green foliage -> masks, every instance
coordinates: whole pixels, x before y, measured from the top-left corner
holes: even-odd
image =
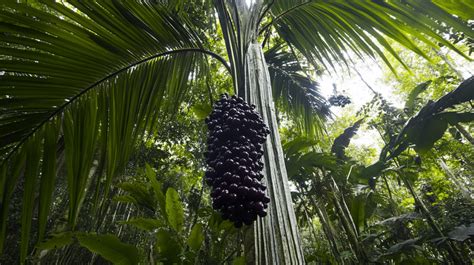
[[[426,58],[427,56],[407,35],[417,38],[432,47],[436,47],[427,36],[449,47],[454,47],[451,43],[436,34],[436,30],[442,30],[441,25],[431,18],[436,18],[443,21],[449,21],[450,25],[462,32],[468,32],[472,36],[472,31],[460,20],[456,19],[429,1],[407,1],[403,2],[395,1],[369,1],[365,2],[339,1],[324,2],[299,0],[301,1],[279,1],[272,5],[271,10],[275,15],[271,23],[276,29],[281,38],[285,40],[305,56],[309,61],[315,65],[321,64],[327,68],[335,68],[335,61],[341,61],[346,64],[350,64],[350,60],[345,53],[349,48],[358,56],[365,54],[374,57],[378,54],[392,70],[391,63],[386,57],[380,47],[384,48],[397,60],[403,63],[401,58],[397,54],[384,36],[390,37],[412,51]]]
[[[344,152],[345,150],[348,146],[352,137],[356,134],[363,120],[361,119],[356,122],[351,126],[348,128],[344,130],[344,132],[335,139],[333,144],[331,148],[331,152],[335,154],[338,159],[343,159],[346,157]]]
[[[181,250],[181,247],[171,232],[166,230],[159,230],[156,235],[156,249],[159,255],[158,257],[162,262],[171,264],[175,263],[179,263]]]
[[[64,247],[73,243],[73,237],[76,235],[72,232],[62,232],[64,233],[55,234],[51,235],[51,237],[40,243],[36,246],[38,249],[47,250],[55,249]]]
[[[147,218],[142,218],[138,217],[140,218],[133,218],[129,220],[125,221],[120,221],[120,224],[124,224],[131,225],[139,229],[141,229],[147,231],[153,231],[153,230],[161,228],[165,226],[165,224],[163,224],[161,220],[157,219]]]
[[[38,249],[47,250],[58,249],[76,242],[81,246],[87,249],[91,252],[99,255],[103,258],[115,264],[122,265],[129,265],[138,264],[141,258],[138,249],[131,245],[121,242],[116,236],[108,234],[109,235],[98,235],[93,233],[71,232],[66,232],[54,235],[46,241],[41,243],[37,246]]]
[[[172,228],[179,232],[182,230],[184,223],[184,216],[183,207],[179,198],[179,194],[176,190],[172,188],[168,188],[166,192],[166,214],[169,222]]]
[[[473,78],[466,80],[455,90],[463,77],[451,66],[447,49],[462,57],[474,35],[469,25],[473,8],[469,1],[288,1],[270,1],[248,17],[237,17],[237,11],[222,1],[115,1],[85,2],[12,1],[0,4],[0,254],[0,264],[32,263],[57,264],[85,263],[146,264],[244,264],[248,249],[256,242],[277,242],[263,233],[243,248],[247,233],[234,227],[211,209],[208,194],[202,183],[206,132],[201,120],[207,115],[216,94],[241,90],[250,85],[246,79],[252,70],[244,60],[249,42],[262,41],[276,108],[269,101],[269,115],[277,115],[284,140],[285,162],[298,221],[302,233],[307,262],[342,264],[393,263],[404,264],[461,263],[472,258],[472,187],[469,177],[473,175],[474,152],[468,140],[472,133]],[[393,83],[406,100],[406,109],[394,108],[379,93],[365,108],[363,117],[350,114],[330,124],[328,107],[315,81],[322,68],[335,69],[365,56],[381,59],[400,79]],[[379,133],[384,142],[378,162],[367,155],[376,151],[363,152],[349,142],[356,130],[363,131],[362,117],[365,125]],[[430,70],[417,58],[406,56],[407,49],[431,61]],[[268,216],[279,222],[287,220],[287,213]],[[280,149],[277,134],[272,137],[271,146]],[[271,198],[290,204],[289,193],[283,198]],[[459,37],[453,45],[447,34]],[[299,242],[290,242],[297,251]],[[326,138],[335,140],[332,148]]]
[[[192,250],[197,251],[199,250],[202,244],[204,239],[203,228],[202,224],[198,223],[199,224],[195,224],[191,230],[189,237],[187,241],[188,246],[192,249]]]
[[[291,52],[281,44],[276,44],[265,52],[265,58],[268,64],[269,72],[272,82],[273,96],[285,112],[290,116],[292,121],[295,122],[299,131],[311,137],[315,137],[321,134],[324,127],[323,123],[330,114],[327,102],[320,94],[318,84],[310,78],[309,71],[302,67],[295,54]]]
[[[385,153],[391,149],[391,156],[398,156],[402,151],[406,149],[408,144],[414,143],[416,152],[425,153],[431,149],[436,141],[442,137],[447,129],[449,124],[454,125],[460,122],[467,122],[472,121],[474,117],[472,113],[468,112],[463,113],[449,112],[441,112],[444,110],[474,99],[474,76],[465,81],[457,88],[439,99],[435,102],[429,102],[419,111],[417,115],[413,117],[409,120],[393,143],[387,146],[388,148],[380,157],[385,158]],[[430,132],[428,135],[423,132]]]
[[[415,103],[415,101],[419,95],[425,91],[429,86],[432,82],[431,79],[430,81],[424,82],[418,85],[412,90],[408,96],[407,100],[405,104],[405,108],[407,108],[410,113],[414,107]]]
[[[457,153],[454,147],[444,150],[439,149],[449,142],[451,146],[462,139],[450,140],[445,133],[447,129],[460,123],[472,121],[472,110],[466,102],[472,101],[472,78],[464,82],[451,92],[435,101],[429,101],[422,107],[417,100],[429,82],[416,87],[408,100],[413,110],[404,112],[391,106],[380,95],[376,95],[377,99],[368,103],[368,111],[359,112],[372,128],[376,128],[387,143],[381,149],[379,159],[366,166],[352,157],[346,157],[343,161],[318,149],[322,148],[326,149],[335,147],[307,143],[298,137],[284,144],[288,173],[297,190],[293,198],[300,226],[308,231],[306,247],[308,251],[307,260],[332,260],[321,254],[330,251],[333,258],[332,263],[341,263],[342,258],[363,263],[367,260],[400,264],[415,261],[421,264],[430,264],[444,260],[438,254],[426,255],[427,251],[445,249],[449,260],[459,263],[469,258],[471,254],[465,245],[451,240],[463,241],[470,239],[469,218],[457,217],[451,213],[458,212],[472,211],[472,201],[458,210],[452,208],[452,200],[460,195],[453,190],[463,190],[462,186],[454,187],[448,177],[455,182],[462,181],[462,176],[453,176],[445,167],[439,168],[440,156],[446,157]],[[340,149],[345,151],[354,132],[352,125],[340,136],[345,144],[338,145]],[[318,237],[324,238],[327,243],[315,247]],[[413,149],[423,154],[422,158],[415,156]],[[341,244],[342,240],[347,240],[351,248]],[[468,165],[458,165],[466,170]],[[417,109],[419,112],[410,117]],[[320,226],[315,230],[315,223]]]
[[[138,250],[133,246],[129,244],[122,243],[116,236],[112,235],[79,234],[77,234],[76,237],[80,245],[86,248],[90,251],[98,254],[105,259],[110,261],[114,264],[121,265],[129,265],[138,264],[140,260],[140,255]]]
[[[466,227],[465,224],[455,228],[455,229],[448,233],[449,238],[452,239],[459,241],[464,241],[472,237],[474,237],[474,224],[471,223],[469,227]]]

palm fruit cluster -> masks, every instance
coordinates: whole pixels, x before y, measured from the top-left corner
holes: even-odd
[[[240,227],[244,224],[249,225],[259,217],[267,216],[266,210],[270,199],[265,194],[266,186],[261,183],[263,164],[261,160],[263,153],[262,145],[270,131],[253,105],[247,104],[242,98],[234,96],[230,97],[224,93],[215,104],[212,112],[206,121],[209,130],[208,147],[206,154],[207,171],[205,176],[207,184],[212,187],[211,195],[214,209],[220,212],[223,218],[232,221],[236,227]]]

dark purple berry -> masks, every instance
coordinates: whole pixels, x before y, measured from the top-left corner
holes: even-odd
[[[249,105],[240,97],[223,94],[215,104],[212,112],[205,121],[209,130],[208,147],[205,156],[208,170],[205,175],[205,182],[212,187],[211,196],[213,201],[212,206],[221,213],[223,218],[232,221],[236,227],[240,227],[244,224],[249,225],[260,216],[265,216],[268,206],[269,198],[264,193],[266,186],[261,183],[263,164],[260,160],[263,154],[262,145],[265,141],[269,131],[256,109],[254,105]]]

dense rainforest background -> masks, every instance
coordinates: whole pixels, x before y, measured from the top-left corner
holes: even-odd
[[[105,1],[13,1],[0,3],[0,264],[438,264],[471,264],[474,259],[474,115],[473,40],[474,2],[467,0],[408,0],[342,1],[256,0],[128,1],[109,0]],[[264,147],[264,180],[270,200],[268,214],[250,226],[236,227],[213,209],[209,186],[204,182],[208,131],[204,121],[222,93],[237,94],[256,106],[271,131]]]

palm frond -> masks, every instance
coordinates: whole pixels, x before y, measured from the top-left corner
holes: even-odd
[[[17,143],[28,137],[34,129],[83,94],[88,90],[97,88],[99,84],[129,68],[137,62],[145,62],[158,53],[185,47],[197,47],[198,41],[187,27],[165,9],[153,5],[121,4],[115,1],[109,2],[98,3],[76,3],[74,7],[85,14],[78,13],[61,4],[53,3],[47,4],[51,12],[46,12],[21,4],[15,4],[11,6],[3,6],[0,15],[2,32],[1,53],[6,56],[2,60],[0,70],[6,73],[0,78],[2,109],[0,150],[5,153],[16,147]]]
[[[456,15],[465,20],[469,20],[473,18],[474,10],[474,2],[470,1],[447,0],[433,0],[434,3],[438,6],[450,13]]]
[[[390,63],[382,51],[382,47],[403,64],[401,59],[392,48],[387,40],[389,38],[398,42],[422,57],[428,58],[426,54],[417,46],[413,40],[415,38],[435,48],[439,48],[435,42],[439,42],[464,56],[466,56],[438,33],[443,31],[441,22],[447,23],[458,31],[463,32],[468,36],[474,35],[473,31],[464,22],[448,13],[430,1],[417,1],[413,0],[405,1],[398,0],[388,1],[348,1],[342,0],[320,1],[276,1],[271,8],[274,20],[264,28],[273,25],[280,36],[282,38],[297,49],[309,60],[316,65],[321,64],[328,68],[335,68],[335,62],[339,61],[346,64],[350,63],[350,56],[345,52],[349,49],[353,51],[355,55],[360,57],[367,55],[374,58],[378,56],[394,71]]]
[[[290,116],[297,126],[303,132],[310,136],[318,135],[323,130],[324,122],[330,113],[327,103],[319,91],[318,84],[309,77],[304,71],[294,54],[284,50],[282,45],[276,45],[264,53],[267,62],[272,84],[274,99],[279,103],[278,106]]]
[[[34,7],[24,4],[1,4],[0,9],[0,115],[0,198],[0,248],[4,242],[9,201],[19,177],[23,176],[25,181],[22,217],[22,232],[21,255],[22,261],[26,256],[29,243],[31,220],[34,213],[34,195],[38,185],[40,194],[39,223],[40,239],[44,234],[56,175],[57,140],[63,138],[69,198],[69,225],[74,228],[86,192],[90,189],[93,163],[101,163],[98,167],[106,170],[99,177],[104,178],[97,187],[106,195],[113,178],[123,170],[134,147],[134,142],[154,127],[154,120],[171,115],[181,104],[191,90],[190,85],[194,79],[198,78],[204,62],[202,54],[208,54],[224,62],[222,58],[202,48],[202,44],[186,20],[179,17],[165,6],[148,2],[110,1],[96,2],[73,1],[67,4],[48,2]]]

